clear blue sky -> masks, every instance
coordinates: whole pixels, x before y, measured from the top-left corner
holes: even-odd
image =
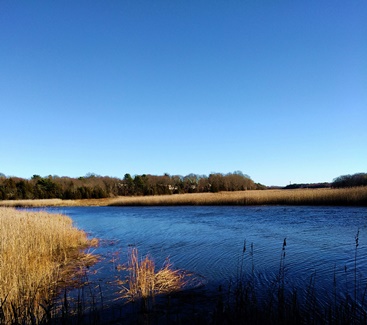
[[[78,177],[90,172],[102,175],[122,177],[125,173],[186,175],[190,173],[205,174],[241,170],[255,181],[268,185],[330,181],[337,176],[367,171],[367,2],[363,0],[301,0],[145,1],[0,1],[0,173],[28,178],[34,174]]]

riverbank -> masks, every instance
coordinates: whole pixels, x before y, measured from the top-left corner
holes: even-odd
[[[366,243],[363,230],[365,208],[296,207],[266,206],[258,208],[209,207],[147,208],[105,208],[65,209],[82,229],[86,229],[102,240],[97,252],[101,254],[100,262],[85,272],[83,285],[75,288],[73,283],[58,296],[57,305],[46,305],[47,299],[36,301],[46,307],[44,314],[33,321],[34,308],[16,308],[17,316],[11,316],[11,323],[38,324],[233,324],[302,324],[310,323],[367,324],[365,293]],[[202,286],[187,286],[181,291],[161,295],[154,292],[148,299],[134,298],[134,302],[126,304],[126,288],[131,289],[131,285],[126,282],[129,271],[129,260],[125,260],[125,253],[136,247],[145,252],[136,261],[142,261],[143,271],[149,271],[152,262],[159,267],[166,256],[170,256],[177,267],[192,277],[199,276],[198,283],[203,279]],[[20,223],[24,225],[23,232],[17,234],[18,242],[12,246],[16,248],[29,233],[38,238],[37,232],[28,223],[34,219],[42,219],[38,213],[28,220],[23,218]],[[326,274],[322,269],[334,255],[333,250],[338,252],[338,257],[346,257],[346,261],[330,262]],[[207,271],[218,267],[223,268],[217,282]],[[14,258],[14,264],[21,268],[15,271],[26,276],[29,272]],[[310,224],[314,230],[313,238],[305,242]],[[309,271],[305,279],[295,272],[297,268]],[[320,289],[320,282],[328,279],[329,286],[326,291]],[[7,250],[3,250],[6,237],[0,237],[5,240],[0,245],[0,261]],[[8,297],[0,296],[0,305],[8,305]],[[264,268],[261,261],[271,261],[273,255],[275,261]],[[32,303],[32,293],[24,292],[28,302]],[[318,244],[317,239],[323,236],[330,239]],[[194,267],[199,263],[207,264],[203,269]],[[43,287],[39,281],[34,287],[41,291]],[[109,292],[116,293],[118,299],[111,299]],[[273,247],[261,248],[269,240]],[[8,224],[18,221],[13,214]],[[301,253],[297,248],[297,241],[303,247]],[[332,248],[336,249],[321,251],[318,247]],[[106,271],[110,273],[111,278],[105,278]],[[8,324],[3,321],[0,312],[0,324]],[[40,245],[39,253],[43,252],[44,245]],[[56,285],[51,287],[50,293],[54,292]],[[50,233],[42,227],[42,233]],[[13,212],[24,212],[8,208]],[[131,276],[136,275],[137,266]],[[21,255],[28,254],[22,250]],[[287,230],[286,224],[292,227]],[[336,230],[332,224],[338,225]]]
[[[60,288],[75,284],[79,276],[84,272],[85,268],[97,261],[96,257],[84,250],[98,243],[97,239],[89,240],[86,233],[74,227],[71,218],[63,215],[42,212],[19,211],[12,208],[0,208],[0,324],[15,324],[45,323],[57,312],[58,306],[54,304],[54,299],[59,292]]]
[[[335,189],[331,188],[313,189],[297,189],[285,190],[281,189],[273,190],[261,190],[241,191],[210,193],[200,193],[146,196],[132,196],[97,199],[73,200],[50,199],[42,200],[8,200],[0,201],[0,206],[13,207],[36,207],[59,206],[168,206],[191,205],[315,205],[348,206],[367,206],[367,186],[362,187],[345,188]]]

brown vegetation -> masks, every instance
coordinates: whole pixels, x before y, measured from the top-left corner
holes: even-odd
[[[45,207],[68,206],[106,206],[115,199],[93,199],[73,200],[51,199],[46,199],[24,200],[6,200],[0,201],[0,206],[7,207]]]
[[[122,287],[122,292],[121,290],[122,297],[130,301],[135,301],[139,299],[145,299],[152,298],[159,294],[165,294],[182,289],[185,283],[184,278],[184,273],[180,270],[174,270],[168,259],[162,269],[156,270],[154,260],[147,256],[141,260],[139,257],[137,248],[133,247],[129,254],[128,263],[125,267],[124,265],[118,267],[119,270],[128,270],[128,275],[125,281],[119,282]]]
[[[367,206],[367,187],[357,187],[359,188],[335,189],[308,189],[286,190],[265,190],[243,191],[229,192],[189,194],[160,196],[134,197],[123,197],[111,200],[110,205],[123,206],[134,205],[138,206],[151,205],[356,205]]]
[[[33,206],[163,206],[186,205],[314,205],[367,206],[367,187],[356,187],[352,188],[330,189],[332,188],[313,189],[300,189],[284,190],[280,189],[224,192],[212,193],[190,193],[170,195],[148,196],[135,196],[111,198],[82,200],[63,200],[59,199],[45,200],[15,200],[0,201],[0,206],[32,207]]]
[[[25,323],[40,323],[50,316],[50,308],[62,281],[65,286],[69,279],[88,264],[95,262],[95,257],[82,251],[92,244],[84,232],[73,227],[71,218],[63,215],[40,212],[19,211],[12,208],[0,208],[0,324]]]

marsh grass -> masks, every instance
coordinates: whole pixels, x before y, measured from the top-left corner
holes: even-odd
[[[227,192],[209,193],[193,193],[166,195],[148,196],[133,196],[101,199],[71,200],[51,199],[49,200],[16,200],[0,201],[0,206],[14,206],[19,207],[42,206],[164,206],[187,205],[319,205],[352,206],[367,206],[367,186],[362,187],[346,188],[300,189],[255,190]]]
[[[84,268],[96,262],[96,256],[83,250],[98,242],[95,240],[91,241],[87,237],[86,233],[74,227],[70,218],[64,215],[41,212],[19,211],[12,208],[0,208],[0,324],[26,323],[42,323],[48,321],[56,311],[54,304],[54,298],[59,292],[61,286],[73,285],[76,276],[82,272]]]
[[[27,200],[0,200],[0,207],[14,207],[18,208],[37,207],[43,207],[64,206],[105,206],[111,199],[96,199],[74,200],[50,199],[37,199],[33,200],[29,199]]]
[[[357,280],[358,254],[360,230],[358,230],[355,238],[354,269],[349,270],[345,267],[345,288],[343,289],[338,286],[335,268],[330,292],[326,292],[329,299],[324,306],[320,305],[318,296],[325,293],[318,292],[316,270],[310,274],[309,281],[303,288],[289,288],[286,264],[286,239],[284,239],[281,251],[279,266],[279,271],[266,287],[260,287],[255,283],[253,262],[250,274],[246,274],[245,269],[246,260],[253,259],[253,249],[247,257],[246,253],[246,240],[243,250],[236,279],[229,281],[228,285],[220,287],[219,291],[218,302],[214,316],[208,323],[219,324],[336,324],[367,324],[367,306],[366,301],[367,283],[363,288]],[[266,292],[261,299],[257,299],[260,292]],[[351,279],[352,287],[348,287],[348,279]]]
[[[148,256],[140,258],[136,247],[133,247],[129,253],[127,265],[122,265],[118,266],[119,270],[127,271],[128,273],[125,280],[118,283],[122,286],[121,294],[123,298],[130,302],[142,301],[142,308],[147,310],[149,302],[158,295],[167,294],[181,290],[186,285],[185,274],[182,270],[175,270],[169,260],[167,258],[164,264],[160,269],[156,269],[154,260]]]
[[[131,206],[168,205],[356,205],[367,206],[367,187],[357,187],[355,188],[331,189],[330,188],[322,189],[304,189],[282,190],[258,190],[229,192],[209,193],[198,193],[170,195],[137,197],[122,197],[111,200],[109,205],[118,206]]]
[[[344,271],[349,274],[350,287],[344,287],[339,284],[334,270],[334,278],[330,287],[330,292],[325,292],[331,300],[323,299],[324,303],[319,300],[319,295],[325,293],[318,290],[317,277],[316,271],[312,272],[307,283],[301,288],[291,288],[286,259],[287,241],[285,237],[280,248],[279,268],[272,279],[266,284],[260,284],[257,280],[254,262],[254,243],[250,244],[250,250],[245,240],[238,262],[238,270],[235,278],[222,283],[216,292],[210,291],[201,296],[202,292],[186,291],[186,296],[190,299],[192,306],[187,305],[187,301],[177,300],[175,307],[171,298],[180,294],[182,288],[181,283],[173,286],[173,290],[163,290],[164,293],[174,292],[163,296],[166,300],[165,306],[157,310],[154,305],[154,296],[158,291],[153,290],[155,274],[160,274],[154,267],[154,262],[148,257],[140,259],[135,248],[131,251],[128,265],[122,269],[130,271],[126,282],[126,286],[121,292],[128,301],[142,301],[141,308],[135,312],[145,317],[141,318],[134,318],[134,321],[143,319],[140,324],[272,324],[367,324],[367,306],[365,302],[367,287],[362,288],[356,280],[356,274],[358,266],[359,230],[355,238],[354,268]],[[182,311],[172,312],[180,308]],[[186,313],[181,309],[186,307]]]
[[[290,288],[291,279],[289,279],[287,261],[287,241],[285,237],[280,249],[279,268],[273,279],[269,278],[269,283],[260,285],[256,280],[254,260],[254,246],[252,242],[249,250],[245,241],[238,262],[238,270],[235,279],[230,279],[219,286],[217,292],[208,292],[201,297],[201,293],[193,291],[190,297],[193,306],[189,307],[181,300],[179,307],[188,309],[187,313],[179,312],[173,315],[173,305],[168,296],[164,311],[151,308],[148,314],[145,307],[136,312],[145,315],[144,321],[139,324],[227,324],[348,324],[367,324],[367,306],[365,302],[366,287],[362,288],[356,280],[356,268],[358,268],[358,252],[354,253],[354,269],[346,270],[349,276],[351,286],[343,288],[338,282],[334,268],[334,278],[330,287],[330,292],[326,293],[330,297],[329,301],[323,299],[324,303],[319,300],[319,294],[326,294],[318,290],[317,271],[312,272],[303,288]],[[152,267],[148,259],[138,259],[137,251],[133,251],[133,262],[128,265],[136,265],[135,275],[138,268],[143,268],[142,274],[146,274],[145,269]],[[136,288],[138,281],[134,277],[132,288],[134,292],[140,291]],[[359,230],[355,239],[355,249],[358,250]],[[142,292],[133,295],[144,301]],[[153,276],[154,271],[150,270],[149,277]],[[142,287],[153,287],[146,284]]]
[[[53,215],[43,212],[18,211],[11,208],[0,208],[0,324],[38,324],[47,323],[58,316],[61,323],[98,324],[104,316],[95,308],[98,304],[103,310],[103,298],[100,286],[91,289],[85,269],[87,265],[94,263],[95,257],[91,254],[82,253],[80,249],[92,245],[85,233],[73,227],[71,219],[61,215]],[[358,277],[359,263],[360,230],[355,235],[354,262],[348,270],[345,266],[345,287],[339,284],[335,269],[329,296],[331,300],[327,306],[320,306],[318,302],[317,281],[316,272],[312,273],[304,288],[294,289],[288,287],[286,256],[287,243],[285,238],[280,250],[279,270],[267,287],[257,288],[254,260],[254,246],[252,242],[249,250],[246,241],[244,241],[236,279],[222,285],[215,296],[208,296],[207,302],[216,301],[201,312],[202,303],[193,293],[189,300],[194,304],[199,301],[183,318],[181,311],[175,314],[175,323],[196,323],[190,321],[199,319],[201,324],[367,324],[366,285],[362,285]],[[161,319],[161,314],[167,315],[172,314],[173,303],[170,297],[187,287],[187,273],[174,269],[168,260],[161,268],[157,268],[153,259],[148,256],[141,258],[136,248],[131,248],[127,265],[119,266],[120,270],[127,272],[127,278],[118,283],[122,288],[120,295],[129,302],[141,302],[141,312],[146,316],[148,311],[152,312],[156,296],[164,296],[167,302],[165,310],[154,311],[160,317],[149,320]],[[78,287],[78,294],[71,299],[66,290],[60,291],[61,287]],[[91,307],[86,307],[85,301],[87,294],[92,300]],[[53,298],[62,291],[64,295],[57,301]],[[84,278],[81,285],[75,280],[75,276]],[[269,292],[263,297],[258,292]]]

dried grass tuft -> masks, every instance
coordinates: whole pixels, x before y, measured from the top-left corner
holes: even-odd
[[[123,289],[121,290],[122,298],[126,299],[129,301],[135,301],[142,298],[145,299],[161,294],[165,294],[181,290],[185,285],[185,273],[181,270],[174,270],[172,265],[168,259],[166,261],[162,268],[156,271],[154,261],[148,256],[140,260],[137,248],[132,248],[129,254],[127,266],[119,266],[118,269],[128,271],[127,279],[123,282],[120,283]]]

